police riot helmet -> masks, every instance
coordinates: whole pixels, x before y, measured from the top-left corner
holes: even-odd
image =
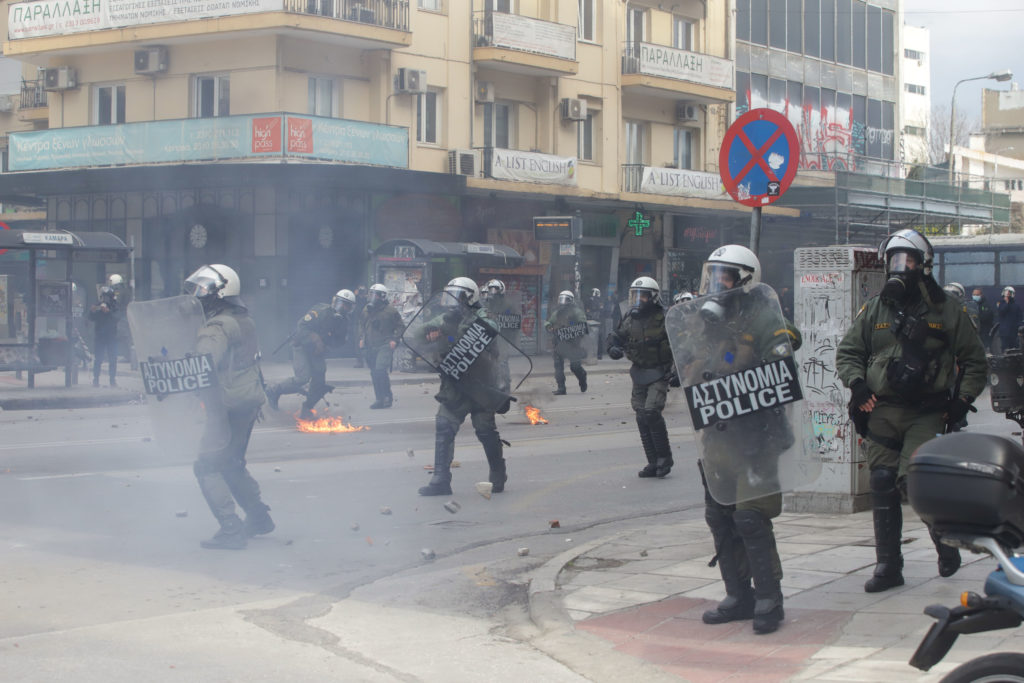
[[[377,306],[387,304],[388,294],[388,290],[386,286],[380,283],[375,283],[370,287],[369,294],[369,304]]]
[[[240,293],[240,280],[235,270],[223,264],[211,264],[202,266],[195,271],[185,280],[184,287],[185,294],[194,296],[204,301],[216,299],[226,300],[230,303],[238,303],[237,298]]]
[[[1003,296],[1004,295],[1009,294],[1013,299],[1015,296],[1015,291],[1014,287],[1010,286],[1006,286],[1002,291]]]
[[[685,290],[674,295],[673,300],[673,304],[677,304],[694,299],[694,295],[690,292]]]
[[[334,296],[332,300],[332,308],[338,313],[350,311],[355,307],[356,301],[355,295],[351,290],[345,289],[340,289]]]
[[[879,258],[885,265],[887,275],[915,272],[920,272],[926,275],[931,273],[934,256],[932,245],[921,233],[912,229],[902,229],[883,239],[880,245],[878,254]]]
[[[111,274],[108,278],[108,285],[111,287],[117,287],[123,285],[123,277],[118,274]]]
[[[467,277],[456,277],[449,281],[444,290],[445,294],[449,295],[445,297],[447,304],[453,307],[460,303],[470,306],[475,306],[479,300],[479,291],[475,282],[471,279]]]
[[[950,282],[943,287],[944,291],[948,294],[961,301],[963,301],[966,295],[966,291],[963,285],[957,282]]]
[[[599,299],[602,297],[601,290],[598,288],[593,288],[591,291],[591,297],[595,299]]]
[[[660,287],[657,282],[652,277],[642,276],[635,279],[630,286],[628,298],[628,304],[630,309],[640,311],[660,303]]]
[[[558,293],[557,301],[558,305],[562,305],[573,304],[575,301],[575,296],[573,292],[568,290],[564,290]]]
[[[761,269],[757,256],[749,249],[740,245],[731,244],[720,247],[713,251],[703,265],[699,294],[703,296],[738,287],[749,287],[760,283]]]
[[[506,287],[502,281],[497,279],[491,279],[486,283],[485,288],[490,295],[499,295],[505,293]]]

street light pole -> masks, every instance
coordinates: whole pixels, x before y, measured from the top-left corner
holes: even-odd
[[[951,111],[949,131],[949,144],[947,158],[949,184],[952,186],[954,177],[954,160],[953,149],[954,139],[955,107],[956,91],[960,84],[970,81],[991,79],[1001,82],[1009,80],[1013,77],[1012,71],[1007,70],[997,72],[993,72],[983,76],[974,77],[962,79],[955,84],[952,95],[951,104]]]

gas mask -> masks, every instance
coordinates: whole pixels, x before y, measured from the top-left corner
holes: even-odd
[[[894,251],[888,255],[887,270],[887,280],[880,293],[881,299],[897,304],[901,304],[912,298],[916,290],[920,275],[917,269],[918,262],[914,255],[905,251]]]

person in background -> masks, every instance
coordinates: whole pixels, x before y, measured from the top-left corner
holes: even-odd
[[[570,290],[562,290],[557,297],[557,305],[544,327],[553,337],[553,350],[554,376],[557,388],[551,393],[558,395],[566,395],[566,377],[564,369],[565,360],[569,360],[571,372],[577,377],[581,394],[587,391],[587,374],[581,363],[586,358],[586,350],[582,343],[584,334],[589,334],[585,314],[576,303],[575,295]]]
[[[1002,292],[1002,299],[997,303],[996,318],[998,326],[998,334],[1001,345],[1000,351],[1004,354],[1007,350],[1018,348],[1019,343],[1017,331],[1024,320],[1020,306],[1015,302],[1015,289],[1011,286],[1005,286]]]
[[[991,334],[994,321],[994,312],[991,306],[985,297],[981,288],[974,288],[972,295],[972,301],[978,305],[979,332],[987,351],[991,344]]]
[[[118,308],[114,291],[108,286],[103,286],[100,291],[100,301],[91,307],[88,316],[89,320],[93,323],[95,332],[94,343],[93,386],[98,387],[102,363],[105,359],[108,363],[109,381],[109,386],[116,387],[117,357],[117,330],[118,320],[117,316]]]
[[[376,401],[369,407],[373,409],[389,408],[394,404],[389,374],[391,370],[394,352],[405,326],[399,312],[388,302],[388,289],[381,283],[376,283],[370,287],[370,298],[363,313],[360,347],[365,355],[366,365],[369,369]]]

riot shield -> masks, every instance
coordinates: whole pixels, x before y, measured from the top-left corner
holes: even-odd
[[[501,335],[514,346],[518,347],[522,325],[522,297],[520,292],[507,291],[502,295],[498,295],[488,300],[486,306],[488,316],[497,326]]]
[[[157,441],[166,453],[190,454],[219,449],[226,445],[229,437],[227,417],[223,405],[212,356],[195,354],[197,334],[206,320],[200,302],[193,296],[178,296],[156,300],[129,303],[127,317],[139,361],[144,390]]]
[[[564,324],[554,324],[549,331],[552,341],[552,349],[566,360],[573,361],[583,360],[587,354],[587,341],[586,337],[589,333],[589,326],[585,319],[582,309],[574,306],[578,315],[571,316],[582,319],[578,321],[571,321]]]
[[[498,328],[482,309],[468,307],[442,291],[432,296],[407,326],[402,338],[403,343],[424,359],[460,392],[485,409],[503,413],[507,410],[511,396],[529,375],[532,363],[524,353],[501,335]]]
[[[721,504],[728,505],[794,489],[817,480],[822,465],[813,452],[805,452],[806,439],[799,433],[802,392],[785,320],[775,292],[764,284],[747,289],[735,289],[677,304],[667,311],[665,324],[688,408],[687,413],[710,493]]]

